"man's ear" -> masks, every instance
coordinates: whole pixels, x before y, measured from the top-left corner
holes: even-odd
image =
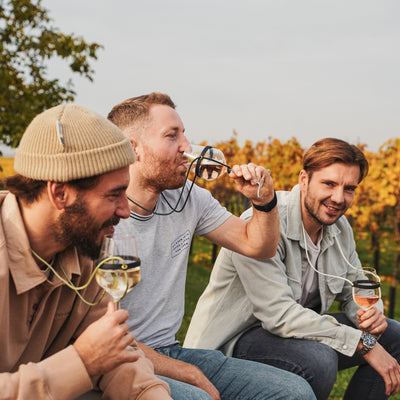
[[[307,186],[309,178],[308,174],[304,169],[300,171],[298,183],[301,189],[304,190]]]
[[[47,183],[47,192],[50,202],[59,210],[65,208],[71,201],[71,188],[67,184],[49,181]]]
[[[126,128],[128,129],[124,129],[123,132],[125,135],[130,141],[136,156],[136,162],[139,158],[139,152],[137,151],[138,143],[133,134],[131,134],[130,129],[131,128]]]
[[[140,147],[139,143],[135,138],[131,137],[128,139],[130,139],[133,149],[135,153],[136,158],[135,162],[138,161],[140,161]]]

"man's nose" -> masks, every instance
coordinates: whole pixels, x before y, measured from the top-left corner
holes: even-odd
[[[189,142],[187,138],[185,137],[187,136],[183,136],[182,140],[180,144],[179,149],[180,152],[184,152],[186,150],[190,143]]]
[[[331,196],[331,200],[336,203],[338,204],[342,204],[344,201],[344,189],[340,187],[336,187]]]
[[[127,197],[128,196],[122,196],[122,197],[121,201],[116,210],[116,214],[118,217],[126,219],[127,218],[130,216],[130,212],[129,203]]]

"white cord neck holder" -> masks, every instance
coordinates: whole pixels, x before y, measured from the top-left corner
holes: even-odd
[[[303,222],[301,225],[302,226],[302,230],[304,242],[304,244],[306,256],[308,263],[313,270],[319,274],[325,276],[334,278],[341,279],[347,282],[352,286],[354,286],[353,281],[352,283],[349,279],[334,275],[324,273],[319,271],[313,266],[309,257],[308,252],[306,236],[306,233]],[[344,255],[340,245],[338,241],[336,240],[339,250],[342,256],[342,257],[349,266],[353,268],[353,269],[360,270],[360,268],[355,267],[349,263],[349,262]]]

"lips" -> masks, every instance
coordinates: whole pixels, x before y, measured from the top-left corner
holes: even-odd
[[[189,161],[185,159],[177,166],[184,168],[186,171],[189,167]]]
[[[120,218],[115,216],[104,222],[101,228],[101,230],[106,230],[111,232],[109,233],[114,233],[114,226],[118,224],[120,220]]]
[[[345,207],[339,207],[329,204],[323,203],[324,207],[325,206],[329,213],[335,214],[342,213],[345,211]]]
[[[115,230],[113,226],[107,226],[109,227],[104,227],[103,230],[105,233],[106,234],[113,234]]]

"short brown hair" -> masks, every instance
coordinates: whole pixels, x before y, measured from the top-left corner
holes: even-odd
[[[112,122],[122,130],[128,127],[138,120],[148,118],[150,107],[156,104],[163,105],[167,105],[175,110],[176,106],[168,95],[162,93],[154,92],[149,94],[131,98],[124,101],[118,104],[112,108],[107,117]]]
[[[360,169],[360,176],[358,182],[359,183],[367,176],[369,167],[368,162],[362,151],[356,146],[339,139],[333,138],[325,138],[316,142],[308,149],[303,158],[303,168],[308,174],[310,179],[313,172],[329,166],[335,163],[341,163],[349,165],[358,165]]]
[[[37,201],[47,186],[47,181],[31,179],[16,173],[15,175],[5,178],[3,181],[4,188],[9,191],[22,200],[28,205]],[[101,175],[97,175],[92,177],[73,180],[65,183],[80,191],[84,191],[92,189],[96,186],[100,179]]]
[[[18,198],[22,199],[25,203],[29,205],[38,200],[40,196],[46,188],[47,181],[41,180],[36,180],[23,176],[19,174],[15,174],[6,178],[2,181],[4,188],[14,194]]]

